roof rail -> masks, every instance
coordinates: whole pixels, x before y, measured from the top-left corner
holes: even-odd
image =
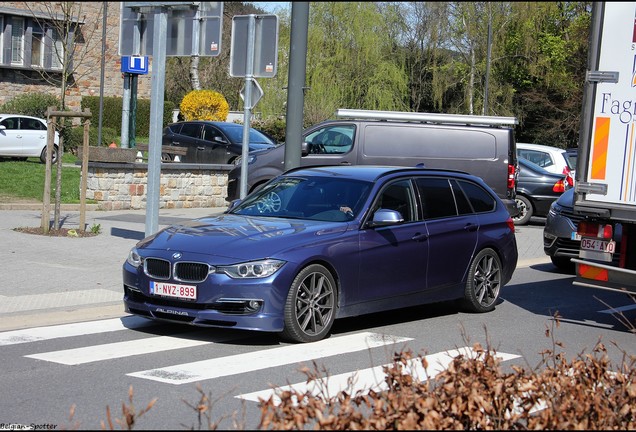
[[[517,125],[518,121],[516,117],[483,116],[475,115],[449,114],[388,111],[347,109],[337,109],[335,117],[344,118],[370,119],[381,120],[394,120],[457,124],[476,125]]]

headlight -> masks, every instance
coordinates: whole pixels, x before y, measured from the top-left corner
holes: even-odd
[[[275,273],[278,269],[282,267],[285,261],[279,260],[268,259],[264,260],[253,261],[229,266],[220,266],[216,268],[217,273],[224,273],[233,279],[252,278],[262,278],[267,277]]]
[[[127,262],[131,265],[135,267],[137,267],[141,266],[143,262],[143,258],[139,255],[136,248],[132,248],[129,253],[127,258]]]
[[[234,159],[233,164],[236,166],[240,166],[242,162],[242,156],[239,156]],[[253,163],[254,159],[255,161],[255,156],[251,155],[249,155],[248,158],[248,165]]]

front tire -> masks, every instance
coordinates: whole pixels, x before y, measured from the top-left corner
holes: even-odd
[[[286,302],[284,314],[284,329],[281,334],[282,338],[294,342],[314,342],[323,339],[329,332],[335,319],[336,293],[336,284],[332,275],[324,266],[317,264],[307,266],[301,270],[292,283]]]
[[[493,249],[487,248],[479,252],[472,261],[469,271],[464,294],[464,305],[472,312],[484,313],[494,310],[498,298],[502,283],[502,265],[498,255]]]
[[[532,204],[528,198],[521,195],[517,195],[516,200],[517,205],[520,210],[518,215],[513,218],[514,225],[524,225],[528,223],[534,212]]]

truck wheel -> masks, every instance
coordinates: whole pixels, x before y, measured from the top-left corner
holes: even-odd
[[[515,200],[519,209],[519,212],[517,216],[513,217],[514,225],[524,225],[528,223],[533,214],[533,208],[532,204],[529,199],[522,195],[517,195]]]

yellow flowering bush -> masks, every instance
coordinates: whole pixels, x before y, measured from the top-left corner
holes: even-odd
[[[229,113],[229,104],[223,95],[218,92],[211,90],[193,90],[184,96],[180,105],[180,112],[186,121],[197,120],[225,121]]]

